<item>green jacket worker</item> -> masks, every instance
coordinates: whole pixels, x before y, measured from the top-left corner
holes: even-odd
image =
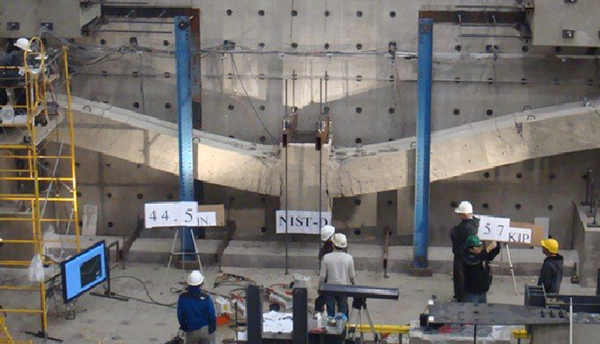
[[[497,242],[491,242],[486,248],[476,235],[471,235],[467,238],[465,243],[467,247],[462,257],[463,268],[464,272],[466,296],[465,301],[475,303],[487,303],[487,294],[492,282],[492,275],[491,277],[489,262],[493,260],[500,252],[500,247]]]
[[[543,252],[546,256],[540,274],[538,285],[543,285],[546,293],[550,293],[559,294],[560,290],[560,287],[563,275],[563,271],[564,257],[558,254],[559,244],[555,239],[547,239],[541,241]]]
[[[201,290],[201,286],[204,282],[204,278],[200,272],[196,270],[191,273],[188,277],[187,282],[189,286],[187,291],[179,297],[177,309],[177,315],[181,329],[186,332],[186,344],[215,344],[215,339],[214,334],[216,330],[216,315],[213,302],[210,296]]]

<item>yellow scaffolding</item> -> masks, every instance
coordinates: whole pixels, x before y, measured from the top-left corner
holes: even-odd
[[[16,81],[7,83],[16,97],[13,107],[20,116],[15,116],[12,121],[4,119],[0,126],[0,172],[0,185],[3,189],[0,195],[0,204],[9,206],[0,207],[0,223],[5,235],[12,233],[10,238],[2,239],[2,244],[21,245],[32,245],[34,256],[39,255],[45,266],[58,263],[47,256],[45,250],[45,242],[42,224],[51,223],[62,229],[66,229],[67,234],[73,229],[75,240],[52,240],[61,242],[74,242],[78,253],[80,250],[80,230],[77,200],[76,171],[74,136],[74,119],[71,102],[70,78],[66,46],[62,51],[62,55],[56,59],[58,68],[49,68],[43,43],[38,37],[30,40],[32,51],[23,51],[23,65],[16,67],[0,67],[6,70],[13,69],[12,73],[2,73],[15,76]],[[45,334],[48,328],[46,294],[46,282],[30,285],[0,285],[0,290],[39,292],[39,308],[29,309],[3,309],[5,313],[38,314],[41,318],[41,332]],[[66,116],[55,106],[52,114],[48,103],[56,104],[53,83],[61,79],[61,73],[67,98]],[[68,132],[68,142],[59,142],[60,148],[56,154],[46,154],[46,149],[52,132],[58,134],[60,125]],[[0,260],[0,267],[29,267],[31,260]],[[63,173],[70,170],[70,176],[57,177],[57,172]],[[62,153],[63,143],[69,144],[69,152]],[[48,205],[55,210],[53,215],[46,215]],[[50,160],[54,160],[54,167],[52,171],[47,168]],[[64,208],[65,216],[60,216],[60,207]],[[23,237],[23,233],[30,233],[29,237]],[[19,97],[25,96],[25,100]]]
[[[0,344],[33,344],[33,340],[25,341],[18,341],[13,339],[9,332],[7,327],[5,323],[5,318],[1,317],[0,318]]]

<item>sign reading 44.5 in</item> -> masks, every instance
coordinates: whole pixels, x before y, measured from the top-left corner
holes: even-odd
[[[198,212],[198,202],[165,202],[163,203],[151,203],[145,204],[145,224],[146,228],[161,227],[198,227],[217,226],[216,212]]]

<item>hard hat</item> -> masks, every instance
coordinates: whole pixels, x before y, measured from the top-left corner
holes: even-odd
[[[31,51],[30,45],[30,41],[26,38],[19,38],[14,44],[14,45],[22,50],[27,51]]]
[[[474,235],[469,235],[466,240],[465,243],[467,247],[477,247],[482,245],[482,244],[478,236]]]
[[[335,233],[332,237],[332,241],[335,247],[342,248],[346,248],[347,246],[347,239],[345,235],[341,233]]]
[[[553,239],[544,239],[546,240],[541,240],[541,243],[542,247],[546,248],[550,253],[557,254],[559,249],[559,244],[557,240]]]
[[[193,286],[197,286],[201,285],[204,281],[204,276],[198,270],[194,270],[188,277],[187,280],[188,285]]]
[[[461,214],[472,214],[473,212],[473,208],[471,203],[467,201],[462,201],[459,205],[455,210],[456,213]]]
[[[326,225],[322,227],[321,232],[321,239],[322,241],[326,241],[328,240],[334,235],[335,231],[335,227],[334,227],[330,225]]]

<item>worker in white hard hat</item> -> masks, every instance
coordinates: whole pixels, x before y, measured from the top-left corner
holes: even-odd
[[[334,251],[334,246],[332,240],[332,238],[335,233],[335,227],[330,225],[326,225],[321,228],[321,240],[323,243],[319,251],[318,257],[319,261],[319,265],[321,268],[323,258],[325,255],[330,253]],[[324,295],[318,296],[315,300],[315,310],[318,312],[322,312],[324,309],[326,304],[326,300]]]
[[[455,210],[455,212],[461,220],[461,222],[451,230],[450,236],[452,243],[452,251],[454,255],[453,270],[454,299],[459,302],[466,302],[465,278],[462,261],[462,256],[466,249],[466,241],[468,237],[472,235],[476,236],[478,233],[479,219],[473,217],[473,207],[471,203],[467,201],[462,201]]]
[[[22,87],[16,87],[23,81],[23,77],[19,75],[18,67],[23,67],[24,63],[24,51],[31,51],[30,48],[29,40],[25,38],[19,38],[14,44],[10,43],[6,46],[6,52],[0,56],[0,111],[3,106],[7,105],[9,100],[7,92],[7,88],[12,88],[13,96],[14,100],[13,104],[17,106],[16,111],[19,114],[26,112],[26,98],[25,89]]]
[[[216,315],[213,302],[210,296],[202,291],[201,287],[204,281],[204,277],[197,269],[188,276],[187,280],[188,288],[186,292],[180,295],[177,308],[177,315],[181,329],[186,332],[186,344],[215,344],[216,319]]]
[[[29,39],[25,38],[19,38],[14,44],[15,46],[23,51],[31,52],[31,44]]]
[[[331,239],[335,233],[335,227],[334,227],[330,225],[326,225],[321,228],[321,241],[323,241],[323,245],[320,250],[319,253],[319,261],[323,261],[322,260],[325,255],[334,251],[334,247],[333,243]]]
[[[324,256],[320,273],[319,288],[320,290],[323,283],[338,284],[346,285],[355,284],[355,278],[354,261],[352,256],[344,251],[347,247],[347,239],[345,235],[341,233],[335,233],[331,239],[334,245],[334,251]],[[336,316],[336,304],[337,306],[337,312],[345,314],[348,318],[348,304],[347,297],[335,296],[328,295],[326,298],[327,313],[330,318]]]
[[[8,95],[5,88],[12,88],[13,98],[13,104],[15,115],[25,115],[27,111],[26,106],[26,92],[23,86],[24,77],[19,74],[19,68],[24,66],[25,56],[25,52],[32,52],[30,40],[26,38],[20,38],[13,44],[7,44],[6,53],[0,56],[0,110],[3,106],[8,104]],[[33,57],[27,61],[32,62]]]

